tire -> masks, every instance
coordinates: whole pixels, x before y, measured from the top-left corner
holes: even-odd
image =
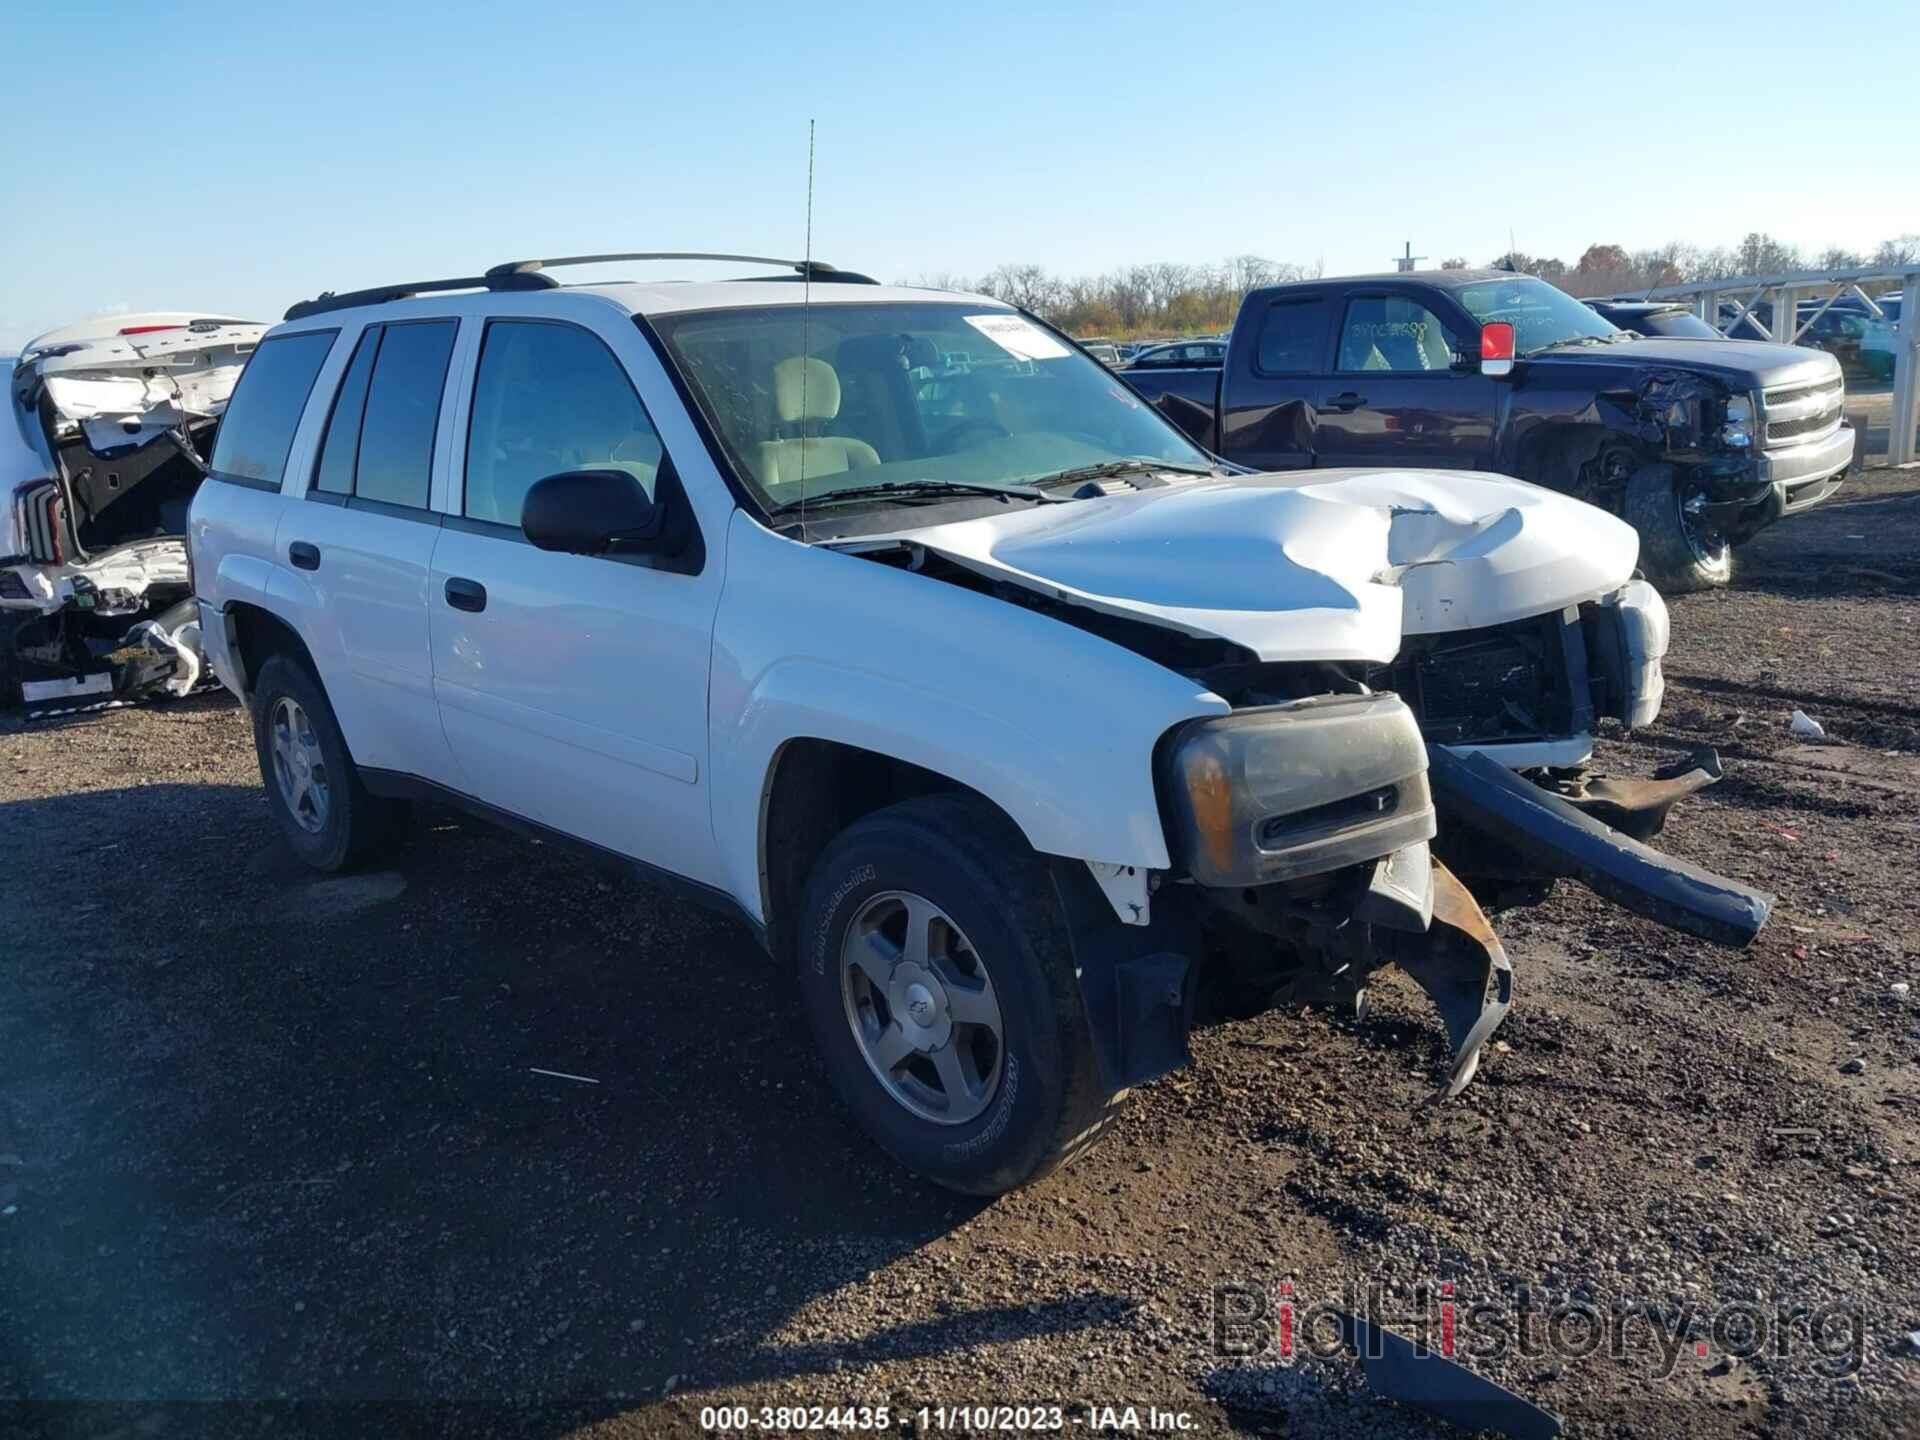
[[[1122,1098],[1101,1083],[1059,901],[1042,862],[998,811],[970,797],[930,796],[897,804],[856,822],[827,846],[806,886],[798,947],[800,998],[833,1088],[863,1128],[899,1163],[942,1186],[974,1195],[997,1195],[1038,1179],[1096,1142]],[[925,928],[928,965],[916,970],[903,933],[927,908],[936,913]],[[914,1036],[918,1043],[882,1078],[888,1042]],[[999,1029],[977,1019],[989,1010]],[[939,983],[915,988],[930,972]]]
[[[370,794],[361,782],[322,686],[306,666],[287,654],[275,654],[264,662],[254,689],[253,722],[256,749],[269,806],[290,849],[309,867],[328,874],[348,869],[372,855],[394,834],[401,807]],[[281,754],[294,774],[291,785],[276,758],[276,730]]]
[[[1723,587],[1730,582],[1733,566],[1731,546],[1723,540],[1715,550],[1698,538],[1683,512],[1677,474],[1672,465],[1656,463],[1642,466],[1629,478],[1623,514],[1641,538],[1641,568],[1665,594],[1689,593]]]

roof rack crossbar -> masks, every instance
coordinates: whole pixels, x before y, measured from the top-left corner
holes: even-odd
[[[314,299],[296,303],[285,312],[284,320],[293,321],[333,311],[406,299],[418,294],[466,290],[536,289],[556,288],[557,283],[549,277],[532,273],[506,277],[478,276],[389,285],[347,292],[324,292]]]
[[[765,265],[789,269],[798,274],[845,283],[877,284],[868,276],[842,270],[822,260],[796,260],[784,258],[709,252],[626,252],[620,253],[559,257],[509,262],[491,267],[486,273],[490,282],[512,276],[532,275],[552,267],[631,261],[664,261],[683,260],[716,261]]]

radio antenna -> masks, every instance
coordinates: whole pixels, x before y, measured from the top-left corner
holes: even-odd
[[[812,268],[811,257],[811,240],[814,186],[815,120],[810,117],[809,125],[804,254],[802,270],[803,294],[801,333],[800,459],[800,484],[799,511],[801,539],[805,544],[806,532],[805,513],[808,409],[807,404],[807,384],[810,361],[808,330]]]

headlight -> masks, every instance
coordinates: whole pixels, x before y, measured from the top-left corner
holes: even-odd
[[[1618,720],[1629,729],[1645,727],[1657,717],[1664,699],[1663,657],[1668,648],[1670,628],[1668,611],[1658,592],[1644,580],[1632,580],[1587,613],[1588,664],[1596,680],[1605,682],[1601,712]]]
[[[1436,831],[1424,741],[1411,711],[1396,695],[1324,696],[1187,723],[1170,734],[1161,751],[1160,786],[1174,858],[1198,884],[1239,887],[1299,878],[1371,860],[1434,837]]]
[[[1753,405],[1750,398],[1743,396],[1729,398],[1726,404],[1724,424],[1721,431],[1721,438],[1727,445],[1744,448],[1751,446],[1753,439]]]

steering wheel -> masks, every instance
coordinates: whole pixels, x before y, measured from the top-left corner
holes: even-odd
[[[941,437],[951,449],[973,449],[998,438],[1010,438],[1011,432],[996,421],[985,418],[975,418],[964,421]],[[963,443],[961,437],[977,433],[981,439]]]

